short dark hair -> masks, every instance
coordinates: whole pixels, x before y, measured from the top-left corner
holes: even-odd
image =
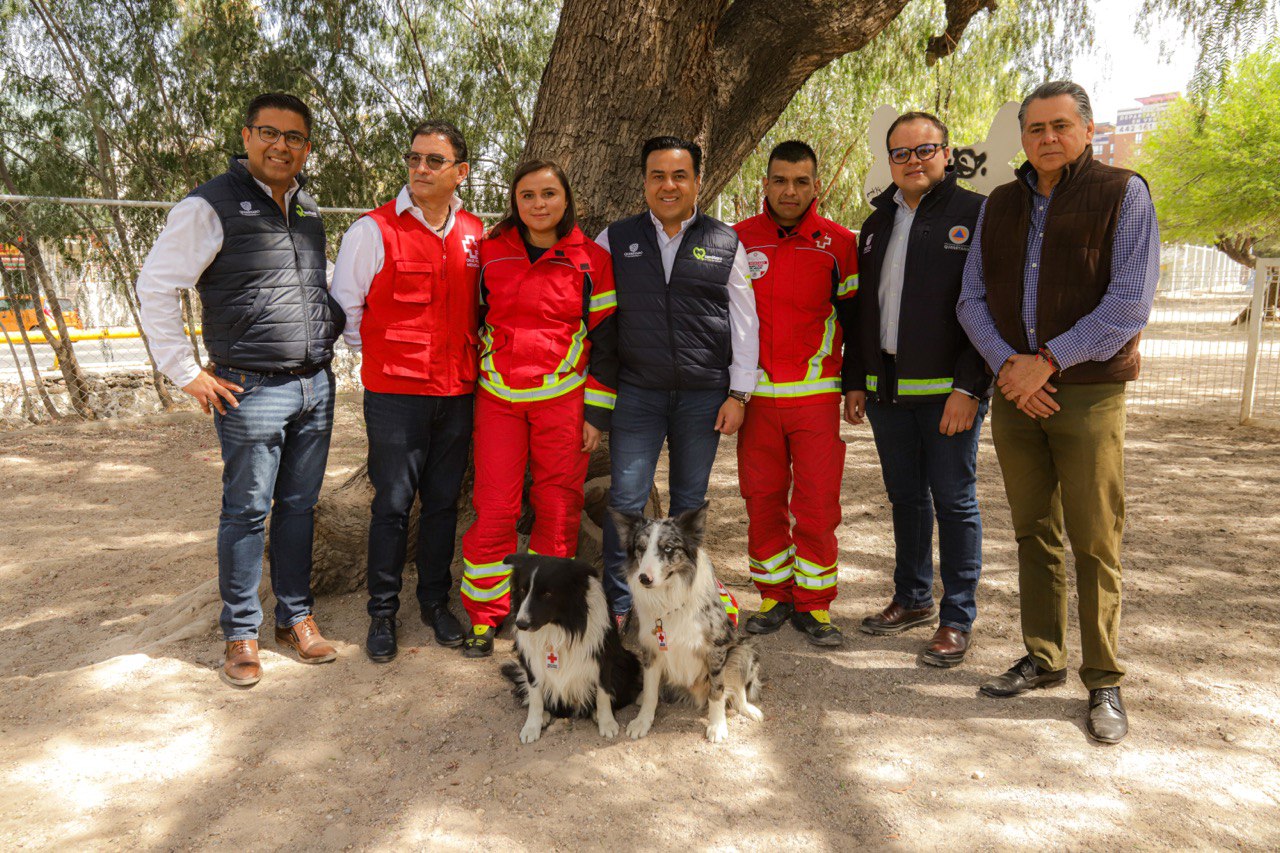
[[[941,132],[943,147],[949,147],[949,130],[946,124],[934,114],[923,111],[911,111],[901,115],[893,121],[886,134],[885,142],[887,150],[890,145],[889,141],[893,133],[900,125],[915,121],[925,121],[930,123]]]
[[[1025,117],[1030,104],[1033,100],[1049,99],[1065,95],[1069,95],[1074,99],[1078,114],[1083,124],[1087,125],[1093,121],[1093,116],[1091,102],[1088,94],[1081,86],[1071,81],[1060,80],[1043,83],[1036,87],[1021,103],[1018,115],[1020,129],[1025,129]]]
[[[568,178],[559,164],[552,160],[535,160],[524,161],[517,168],[510,181],[508,214],[490,231],[491,236],[497,236],[512,228],[516,228],[524,240],[528,241],[528,229],[519,215],[516,194],[516,187],[522,179],[532,173],[543,170],[550,170],[559,181],[565,194],[566,204],[564,215],[558,224],[556,231],[558,238],[566,237],[576,224],[576,214],[572,191]]]
[[[293,95],[280,92],[271,92],[258,95],[251,100],[245,109],[245,127],[254,126],[262,109],[279,109],[294,112],[302,117],[306,128],[307,135],[310,137],[313,119],[311,110],[302,100]]]
[[[442,135],[449,141],[454,151],[455,158],[460,162],[468,162],[468,148],[464,137],[460,130],[450,122],[442,120],[430,120],[419,123],[410,133],[410,146],[421,135]]]
[[[653,137],[645,141],[642,147],[640,165],[643,172],[647,170],[647,160],[652,152],[665,150],[686,150],[692,158],[695,176],[700,176],[702,159],[702,148],[696,143],[676,136],[664,135]]]
[[[813,163],[815,175],[818,162],[816,153],[807,143],[797,140],[787,140],[774,147],[769,155],[766,172],[774,160],[780,160],[789,163],[800,163],[807,160]]]

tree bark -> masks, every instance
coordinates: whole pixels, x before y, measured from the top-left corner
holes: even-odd
[[[524,156],[556,159],[565,167],[573,182],[580,220],[590,234],[618,218],[643,210],[639,156],[642,140],[658,134],[674,134],[694,140],[704,147],[702,197],[707,200],[718,194],[810,76],[836,58],[866,45],[899,14],[910,0],[795,0],[786,4],[764,0],[565,0],[557,33],[539,91]],[[952,47],[976,12],[991,5],[987,0],[948,0],[948,31],[939,38]]]

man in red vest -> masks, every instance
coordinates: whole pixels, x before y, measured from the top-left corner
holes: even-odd
[[[363,355],[364,410],[368,440],[368,472],[374,491],[368,546],[369,631],[365,650],[373,661],[386,662],[397,656],[396,621],[406,551],[409,514],[416,496],[421,499],[417,555],[417,594],[423,618],[441,645],[457,647],[465,640],[461,625],[448,608],[458,503],[472,433],[474,392],[478,369],[478,245],[483,233],[483,222],[464,210],[455,192],[468,175],[467,147],[461,132],[446,121],[428,121],[414,128],[405,158],[409,180],[396,199],[359,218],[344,236],[334,272],[332,292],[347,314],[344,340]]]

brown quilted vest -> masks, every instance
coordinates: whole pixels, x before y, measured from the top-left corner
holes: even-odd
[[[1120,210],[1132,172],[1094,161],[1088,147],[1076,161],[1067,166],[1053,194],[1045,221],[1037,289],[1037,340],[1042,344],[1065,332],[1100,303],[1110,282],[1112,248]],[[1032,353],[1022,319],[1023,279],[1032,205],[1040,198],[1025,181],[1033,170],[1029,162],[1019,169],[1015,180],[993,190],[986,204],[981,247],[989,309],[1004,340],[1019,353]],[[1075,383],[1131,381],[1139,374],[1138,335],[1107,361],[1087,361],[1069,368],[1056,377],[1058,382]]]

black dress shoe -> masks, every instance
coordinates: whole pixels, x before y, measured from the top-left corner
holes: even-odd
[[[1087,729],[1090,736],[1100,742],[1108,744],[1117,743],[1127,735],[1128,729],[1127,716],[1121,698],[1120,688],[1116,686],[1090,690],[1089,709]]]
[[[436,642],[440,645],[446,647],[457,647],[463,643],[466,635],[459,621],[449,609],[447,604],[431,605],[424,609],[422,614],[424,623],[432,628]]]
[[[1064,682],[1066,677],[1066,670],[1041,670],[1030,656],[1025,656],[1006,672],[999,676],[984,683],[979,689],[982,694],[992,697],[1011,697],[1035,688],[1051,687]]]
[[[366,650],[370,659],[375,662],[387,662],[395,658],[398,652],[395,623],[395,617],[387,617],[373,616],[371,620],[366,645]]]
[[[770,599],[765,599],[759,612],[750,617],[745,624],[745,629],[748,633],[760,635],[772,633],[778,630],[794,612],[794,604],[780,602]]]

